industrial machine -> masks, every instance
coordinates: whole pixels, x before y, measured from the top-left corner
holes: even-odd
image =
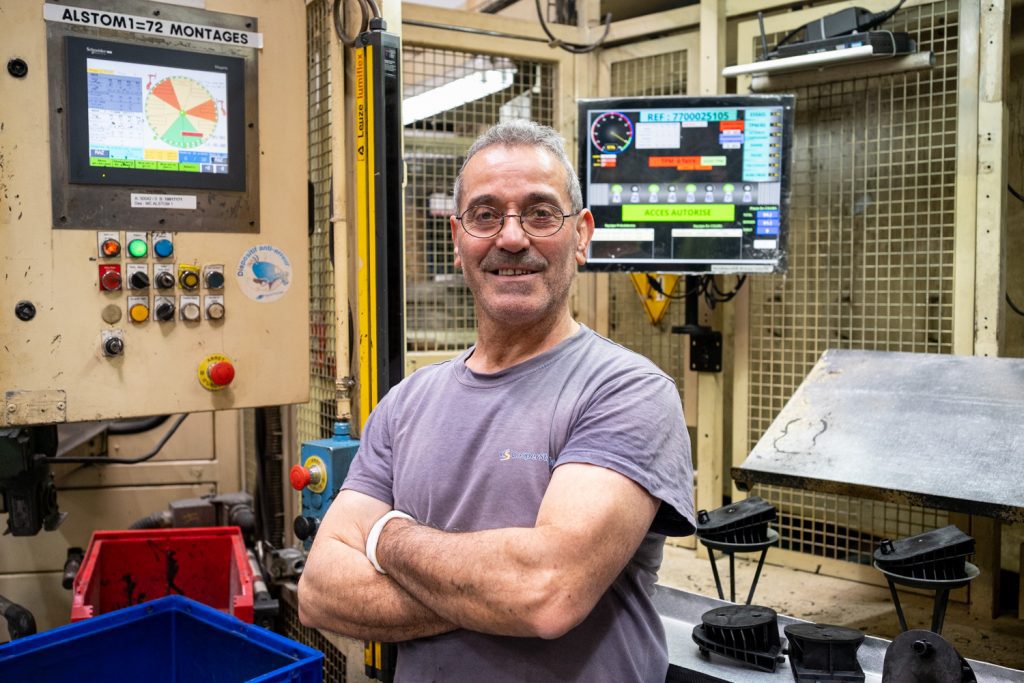
[[[337,422],[332,438],[310,441],[301,445],[300,462],[291,468],[289,477],[292,487],[301,493],[302,507],[301,515],[294,520],[294,533],[309,548],[321,521],[342,485],[358,449],[358,442],[349,435],[350,425],[346,422]]]
[[[133,462],[103,453],[76,458],[58,457],[57,427],[87,421],[226,411],[238,408],[303,402],[308,394],[308,228],[306,200],[306,108],[303,11],[271,0],[207,0],[199,10],[194,3],[98,0],[5,3],[0,31],[6,62],[0,120],[0,356],[0,518],[8,535],[0,540],[0,592],[38,585],[19,576],[60,576],[60,559],[68,546],[83,546],[90,528],[114,517],[157,509],[173,499],[216,493],[218,485],[238,488],[238,440],[229,427],[181,458],[182,467],[126,467],[133,475],[93,475],[91,466]],[[64,495],[92,518],[62,528]],[[66,532],[41,536],[29,553],[18,538],[66,528]],[[209,418],[209,435],[220,418]]]

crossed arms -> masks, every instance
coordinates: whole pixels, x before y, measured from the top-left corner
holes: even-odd
[[[499,635],[557,638],[584,620],[633,555],[654,518],[659,502],[637,483],[611,470],[587,464],[569,463],[555,469],[541,505],[535,526],[460,533],[445,532],[402,519],[391,520],[384,528],[377,545],[377,559],[388,575],[377,573],[365,555],[365,540],[373,523],[391,508],[371,497],[348,489],[338,495],[321,524],[299,584],[299,617],[302,624],[362,639],[392,642],[439,634],[459,628]]]

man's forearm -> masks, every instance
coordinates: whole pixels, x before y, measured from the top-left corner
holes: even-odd
[[[377,550],[377,558],[386,571],[411,595],[441,617],[464,628],[498,635],[555,637],[567,628],[546,626],[553,611],[561,621],[574,609],[579,612],[578,619],[569,618],[573,626],[588,613],[594,602],[587,603],[588,597],[568,595],[575,582],[559,572],[539,550],[545,541],[541,537],[549,530],[534,528],[514,528],[465,533],[448,533],[402,520],[394,520],[384,528]]]
[[[300,620],[304,625],[338,633],[358,639],[394,642],[440,634],[455,629],[454,625],[443,619],[387,576],[377,573],[363,554],[339,541],[335,540],[320,546],[304,569],[298,594]]]

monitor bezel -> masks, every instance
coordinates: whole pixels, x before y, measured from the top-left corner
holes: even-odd
[[[245,93],[245,60],[239,57],[135,44],[76,36],[65,36],[66,53],[68,157],[68,182],[76,184],[138,186],[211,190],[243,191],[246,186]],[[227,174],[200,173],[89,166],[89,153],[87,61],[90,57],[121,62],[225,73],[227,85],[227,107],[229,113],[227,127],[229,169]],[[87,48],[108,51],[110,54],[90,55]]]
[[[588,206],[587,172],[591,159],[589,115],[590,111],[684,108],[696,109],[776,106],[783,108],[782,171],[780,201],[780,226],[776,251],[778,256],[775,262],[753,260],[701,263],[683,259],[656,259],[594,263],[590,258],[590,245],[587,254],[587,262],[580,267],[580,271],[601,272],[666,272],[696,274],[751,274],[784,273],[788,268],[789,226],[791,206],[792,161],[795,109],[795,96],[790,94],[675,96],[655,96],[582,99],[578,101],[578,171],[584,206]]]

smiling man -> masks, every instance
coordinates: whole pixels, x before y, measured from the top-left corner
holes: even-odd
[[[477,343],[455,359],[419,370],[389,392],[369,418],[351,471],[318,531],[298,589],[301,623],[362,639],[400,642],[397,680],[580,681],[665,681],[668,663],[664,631],[650,597],[660,564],[664,534],[685,535],[693,532],[691,458],[679,396],[673,380],[647,360],[594,333],[573,319],[567,301],[577,266],[584,264],[595,221],[582,202],[579,183],[560,137],[550,128],[518,120],[493,127],[471,146],[454,188],[458,215],[450,218],[455,257],[474,296],[478,329]]]

